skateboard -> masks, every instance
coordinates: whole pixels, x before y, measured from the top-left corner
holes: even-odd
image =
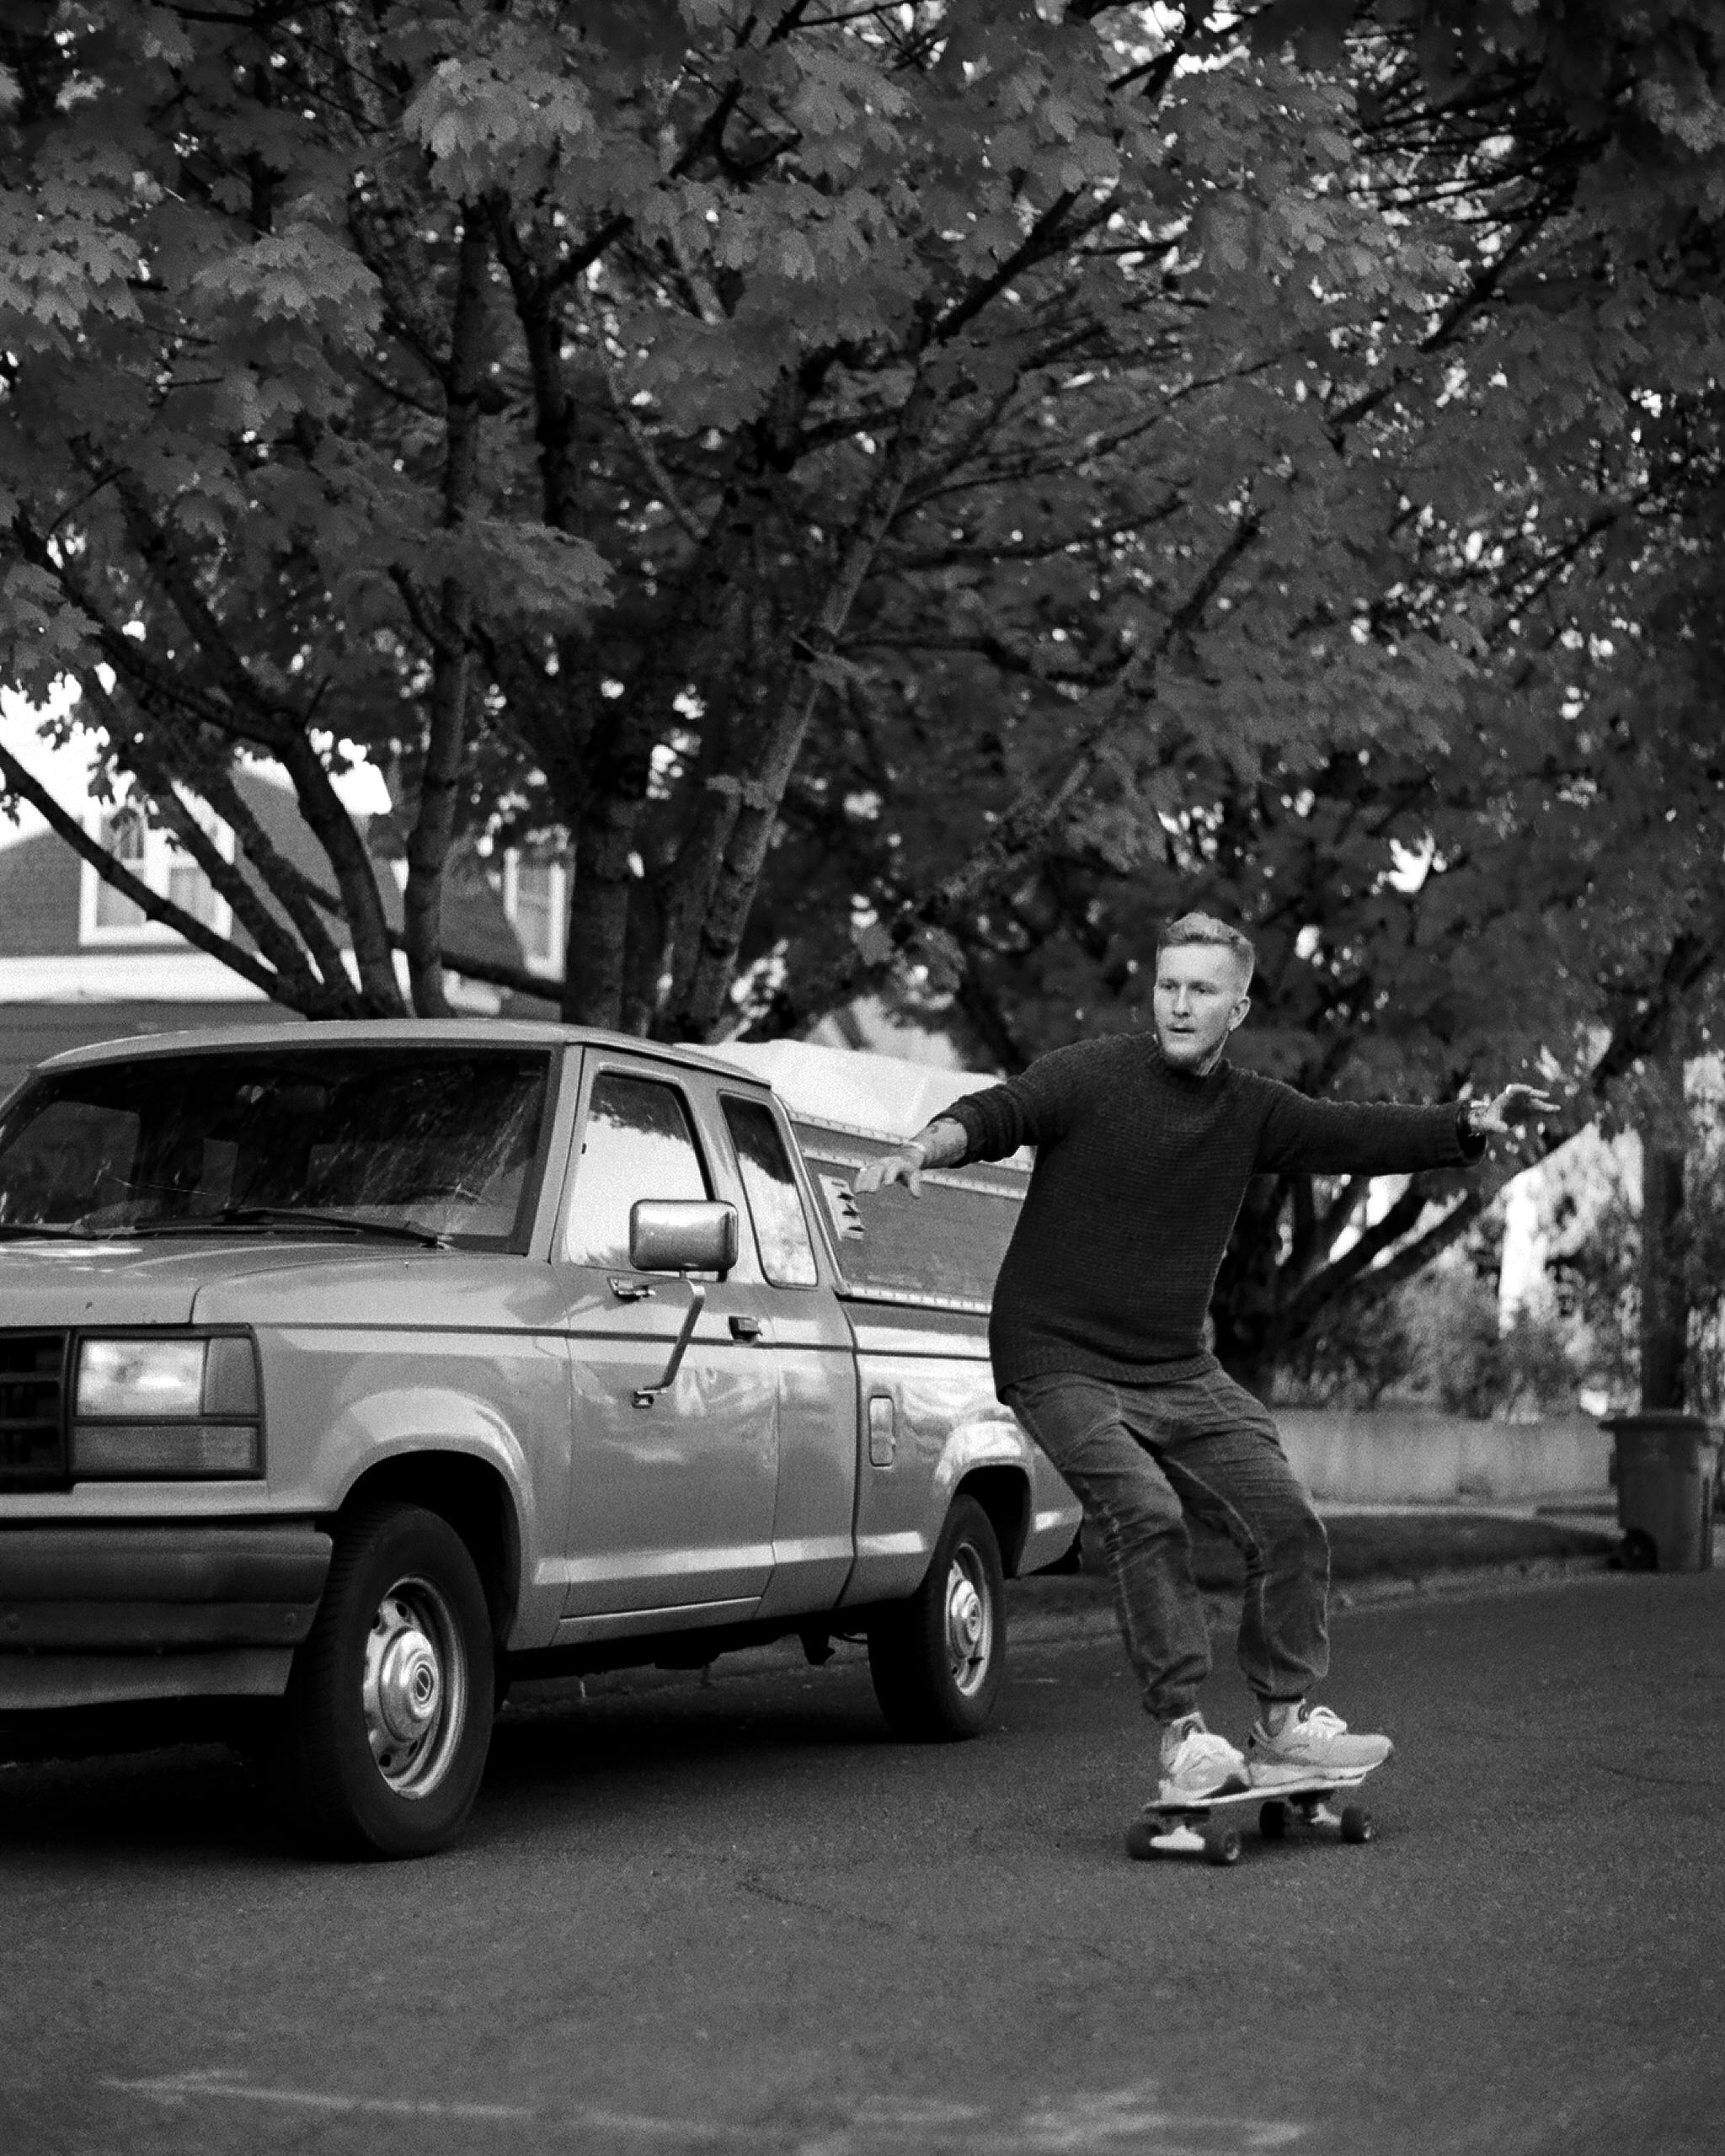
[[[1373,1838],[1371,1813],[1359,1803],[1336,1801],[1346,1792],[1354,1790],[1375,1768],[1369,1767],[1349,1772],[1226,1792],[1198,1803],[1164,1805],[1152,1799],[1126,1831],[1126,1853],[1135,1860],[1146,1860],[1162,1856],[1201,1856],[1212,1864],[1227,1865],[1238,1862],[1242,1848],[1240,1833],[1225,1815],[1233,1806],[1257,1803],[1259,1835],[1269,1842],[1284,1839],[1295,1817],[1305,1826],[1337,1829],[1343,1842],[1361,1844]]]

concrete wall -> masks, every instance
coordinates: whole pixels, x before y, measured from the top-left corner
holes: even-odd
[[[1532,1423],[1490,1422],[1406,1411],[1332,1412],[1290,1408],[1275,1411],[1290,1462],[1317,1498],[1335,1502],[1386,1503],[1467,1500],[1495,1504],[1594,1497],[1608,1502],[1611,1439],[1584,1417]]]

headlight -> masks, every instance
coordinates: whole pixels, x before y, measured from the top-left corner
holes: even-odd
[[[254,1476],[263,1472],[256,1348],[248,1335],[88,1337],[80,1342],[74,1394],[72,1469],[75,1478],[129,1476]]]
[[[180,1338],[163,1340],[85,1339],[81,1344],[75,1411],[79,1417],[158,1416],[195,1417],[201,1413],[208,1340]]]

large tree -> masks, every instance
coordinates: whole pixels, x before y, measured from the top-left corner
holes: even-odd
[[[793,974],[780,1018],[913,960],[1007,1067],[1076,1033],[1143,1022],[1156,926],[1183,906],[1209,903],[1255,929],[1264,953],[1260,1017],[1243,1050],[1312,1091],[1450,1091],[1523,1075],[1536,1058],[1574,1081],[1571,1108],[1538,1141],[1553,1145],[1660,1040],[1725,953],[1718,720],[1689,613],[1715,606],[1718,472],[1711,83],[1680,66],[1690,14],[1638,24],[1638,53],[1591,21],[1572,53],[1534,21],[1434,93],[1429,45],[1354,32],[1359,112],[1353,183],[1400,216],[1435,195],[1467,233],[1475,302],[1398,353],[1378,324],[1313,374],[1340,460],[1364,469],[1394,459],[1397,511],[1374,545],[1325,556],[1329,584],[1292,624],[1261,591],[1190,653],[1196,691],[1172,686],[1072,748],[1072,712],[1097,703],[1111,675],[1106,620],[1070,563],[953,565],[937,598],[915,590],[857,625],[852,650],[877,656],[874,693],[833,714],[831,750],[789,802],[803,876],[830,862],[867,905],[869,927],[846,948],[831,938],[812,994]],[[1287,1178],[1253,1191],[1217,1294],[1218,1345],[1256,1384],[1347,1300],[1381,1297],[1472,1225],[1494,1181],[1423,1179],[1367,1224],[1365,1188]],[[1348,747],[1313,754],[1307,713],[1358,688],[1432,709],[1437,638],[1464,652],[1441,740],[1409,743],[1365,711],[1339,731]],[[1243,756],[1229,729],[1189,718],[1180,697],[1279,697],[1290,723],[1273,753]],[[1375,663],[1338,670],[1337,644]]]
[[[1707,885],[1660,951],[1633,934],[1680,883],[1644,846],[1666,750],[1632,698],[1597,732],[1570,712],[1578,661],[1639,627],[1710,478],[1720,8],[1297,0],[1267,6],[630,4],[26,5],[0,25],[13,97],[5,151],[3,670],[33,689],[74,678],[114,776],[174,827],[232,903],[247,949],[175,921],[291,1006],[314,1013],[441,1007],[443,883],[463,834],[566,845],[574,856],[565,1015],[676,1036],[798,1027],[869,982],[953,990],[996,1061],[1136,1015],[1153,916],[1208,897],[1263,932],[1268,1059],[1313,1090],[1458,1086],[1606,1018],[1617,1068],[1720,947]],[[1329,1306],[1435,1246],[1427,1191],[1342,1254],[1359,1193],[1289,1187],[1251,1211],[1217,1315],[1236,1363],[1258,1367]],[[350,752],[390,774],[408,903],[393,935],[368,851],[330,782]],[[231,782],[244,753],[282,764],[329,864],[318,883],[274,855]],[[235,862],[205,835],[209,810],[237,830]],[[1418,892],[1386,879],[1397,858],[1426,869]]]
[[[1467,636],[1451,621],[1411,620],[1394,647],[1346,631],[1401,573],[1395,452],[1416,435],[1436,471],[1455,358],[1616,139],[1541,104],[1525,32],[1477,109],[1430,94],[1449,49],[1390,7],[1343,39],[1316,10],[991,4],[25,4],[0,29],[13,95],[7,148],[5,670],[29,688],[75,678],[111,765],[200,858],[254,947],[229,959],[307,1011],[402,1007],[372,865],[329,782],[349,743],[392,775],[406,871],[404,945],[413,1008],[442,1007],[441,901],[451,845],[465,825],[567,839],[574,857],[565,1015],[686,1036],[724,1029],[793,782],[810,780],[811,725],[867,687],[884,640],[951,603],[951,627],[1023,656],[1026,606],[1089,662],[986,851],[891,924],[892,948],[910,947],[1042,843],[1147,722],[1236,755],[1322,756],[1339,739],[1433,739],[1456,719]],[[286,770],[330,867],[320,886],[275,857],[231,785],[236,754],[270,755]],[[1521,440],[1529,382],[1453,419]],[[1566,376],[1577,424],[1587,425],[1609,350]],[[793,1009],[848,985],[793,955]],[[235,863],[206,838],[200,803],[237,830]],[[354,980],[334,949],[332,915],[351,935]],[[847,899],[811,926],[848,929]]]

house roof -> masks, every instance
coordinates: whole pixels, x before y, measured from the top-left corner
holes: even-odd
[[[83,862],[73,848],[51,830],[0,850],[0,958],[72,956],[86,950],[78,936]],[[482,861],[470,851],[455,853],[446,873],[445,937],[451,948],[495,963],[521,964],[521,946]],[[334,886],[328,862],[304,819],[291,790],[256,771],[242,768],[234,773],[237,788],[270,842],[286,859],[324,889]],[[386,855],[373,842],[371,851],[387,919],[395,929],[403,922],[402,892]],[[126,960],[147,969],[152,960],[185,955],[184,942],[164,935],[162,941],[127,947]],[[337,945],[347,948],[352,939],[337,919],[330,923]],[[255,951],[251,937],[236,922],[233,938],[243,950]],[[274,912],[281,912],[253,871],[248,878]],[[361,834],[372,840],[374,819],[360,818]],[[235,996],[248,993],[235,978]]]

